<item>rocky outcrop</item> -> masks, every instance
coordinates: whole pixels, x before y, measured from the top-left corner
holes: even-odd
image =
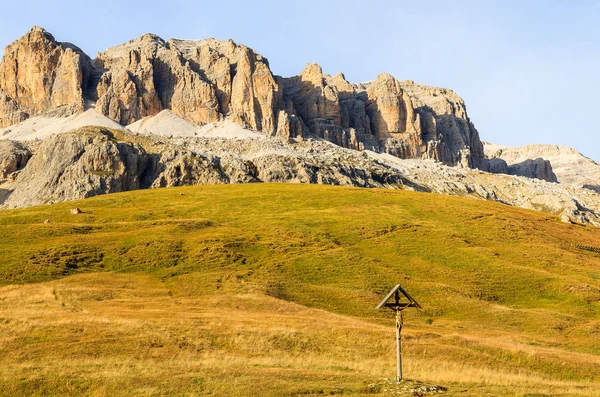
[[[528,159],[519,163],[508,165],[507,170],[508,174],[540,179],[550,182],[558,182],[557,178],[552,169],[551,163],[547,160],[540,158]]]
[[[0,195],[4,208],[11,208],[78,199],[104,194],[136,189],[205,184],[271,182],[313,183],[369,187],[395,187],[403,184],[404,177],[382,165],[375,164],[357,151],[340,152],[341,148],[329,143],[302,141],[290,145],[278,139],[253,139],[185,138],[146,137],[141,140],[147,148],[129,142],[137,138],[124,132],[98,127],[85,127],[78,130],[50,137],[41,143],[31,158],[13,181],[0,183],[0,191],[9,193]]]
[[[108,130],[87,127],[75,132],[53,136],[42,142],[34,155],[9,187],[9,194],[4,203],[8,208],[35,205],[45,203],[79,199],[97,195],[141,188],[140,179],[146,167],[147,158],[141,147],[127,143],[115,142]]]
[[[25,166],[6,181],[0,180],[0,200],[5,208],[18,207],[83,198],[101,194],[133,189],[205,184],[268,182],[314,183],[323,184],[417,190],[487,199],[525,208],[535,209],[558,215],[565,221],[600,225],[600,195],[587,190],[531,178],[508,175],[497,175],[467,168],[449,167],[432,160],[403,160],[393,155],[366,150],[362,152],[346,149],[322,140],[304,139],[283,140],[272,137],[237,139],[132,135],[125,131],[86,127],[75,131],[53,136],[41,142]],[[17,143],[0,152],[9,153],[21,150]]]
[[[152,160],[146,172],[146,178],[145,182],[148,187],[154,188],[193,185],[258,182],[252,170],[243,161],[233,161],[223,162],[217,157],[180,149],[171,149],[156,156],[152,156]]]
[[[581,187],[600,192],[600,165],[571,147],[564,146],[539,144],[517,147],[509,147],[485,143],[486,156],[492,161],[504,161],[514,170],[513,174],[526,176],[538,173],[535,177],[575,187]],[[548,166],[541,161],[547,162],[551,168],[552,174],[547,171]]]
[[[41,28],[35,26],[24,36],[5,48],[4,56],[0,65],[0,125],[6,126],[39,112],[62,107],[69,107],[72,112],[84,111],[84,91],[89,85],[90,74],[92,70],[90,59],[78,48],[68,43],[61,43],[56,41],[53,36]]]
[[[600,227],[600,195],[585,189],[576,188],[535,178],[530,178],[510,175],[494,174],[466,168],[449,167],[430,160],[401,160],[388,154],[380,154],[369,151],[369,156],[374,160],[387,165],[403,175],[407,181],[404,186],[412,184],[418,189],[437,193],[470,197],[495,201],[513,206],[546,212],[560,217],[562,221],[576,223],[589,224]]]
[[[74,45],[58,42],[45,30],[35,27],[23,37],[7,47],[0,68],[0,128],[15,124],[37,113],[64,107],[66,115],[90,107],[125,126],[167,109],[193,123],[201,125],[225,119],[233,121],[246,128],[287,139],[312,136],[324,139],[346,148],[360,150],[369,149],[391,153],[402,158],[430,158],[449,164],[483,169],[487,168],[478,134],[467,116],[463,101],[453,91],[419,85],[409,81],[399,81],[385,73],[369,84],[352,84],[340,73],[332,77],[323,73],[321,66],[309,64],[300,75],[285,79],[272,74],[267,59],[246,46],[227,40],[164,40],[151,33],[100,53],[93,62]]]
[[[8,177],[20,170],[26,165],[31,156],[30,150],[20,143],[6,140],[0,140],[0,180]]]
[[[277,133],[282,136],[297,136],[297,128],[289,132],[288,122],[291,115],[301,118],[302,133],[306,136],[314,136],[325,139],[344,147],[360,150],[368,149],[390,153],[401,158],[431,158],[450,165],[458,165],[487,170],[487,165],[478,133],[468,118],[464,102],[452,91],[438,88],[422,86],[410,81],[399,81],[389,74],[381,74],[371,83],[357,85],[349,83],[341,73],[332,77],[323,73],[317,64],[309,64],[300,75],[283,80],[284,113],[279,115],[285,119]]]

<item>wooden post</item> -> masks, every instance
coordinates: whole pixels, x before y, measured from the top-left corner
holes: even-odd
[[[399,383],[402,379],[402,355],[401,336],[402,324],[403,326],[402,310],[396,308],[396,339],[397,361],[397,380]]]
[[[419,303],[402,288],[400,284],[397,284],[385,297],[377,306],[376,309],[388,308],[396,311],[396,339],[397,373],[396,381],[399,382],[403,379],[402,368],[402,357],[401,334],[403,323],[403,310],[409,307],[421,309],[422,308]],[[408,303],[400,302],[401,294],[408,299]],[[393,298],[394,298],[394,302],[388,302]]]

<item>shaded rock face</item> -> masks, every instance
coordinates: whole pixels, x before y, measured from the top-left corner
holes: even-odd
[[[315,64],[308,65],[300,75],[288,78],[274,77],[266,59],[251,49],[232,41],[206,40],[163,40],[151,33],[98,54],[93,62],[74,45],[58,42],[43,29],[35,27],[22,38],[7,47],[0,68],[0,126],[12,125],[40,112],[63,107],[78,112],[89,106],[125,126],[166,109],[194,123],[205,124],[227,118],[249,129],[286,138],[315,136],[344,147],[359,150],[370,149],[389,153],[402,158],[429,158],[451,165],[488,169],[479,135],[469,119],[462,99],[450,90],[423,86],[407,81],[399,81],[387,74],[382,74],[373,82],[359,85],[349,83],[341,73],[332,77],[323,73],[321,67]]]
[[[0,178],[4,179],[10,176],[24,167],[27,163],[31,156],[31,152],[23,145],[17,142],[4,140],[0,140]]]
[[[506,161],[502,159],[498,158],[491,158],[493,159],[488,159],[488,170],[490,173],[501,174],[508,174],[508,165]]]
[[[359,150],[368,149],[386,152],[401,158],[427,158],[437,160],[449,165],[457,165],[488,170],[478,132],[468,118],[464,102],[453,91],[419,85],[411,81],[399,81],[389,74],[380,74],[374,82],[358,85],[349,83],[341,73],[332,77],[323,73],[318,64],[308,65],[300,75],[283,80],[283,110],[279,117],[284,119],[277,134],[283,136],[298,136],[301,129],[303,135],[311,135],[328,140],[341,146]],[[303,122],[291,129],[288,121],[291,116],[296,116]]]
[[[550,182],[558,182],[557,178],[552,169],[550,161],[540,158],[535,159],[528,159],[520,163],[512,164],[508,166],[506,174],[522,176],[544,180]]]

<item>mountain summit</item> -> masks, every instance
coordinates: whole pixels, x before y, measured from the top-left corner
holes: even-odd
[[[34,27],[24,36],[6,47],[0,66],[0,127],[7,127],[21,122],[33,116],[48,113],[67,115],[78,113],[91,108],[125,126],[167,109],[190,122],[201,125],[227,119],[247,128],[269,135],[290,138],[311,136],[324,139],[346,148],[377,150],[402,158],[421,158],[438,160],[448,165],[458,165],[486,170],[487,165],[478,132],[468,118],[463,100],[450,90],[419,85],[411,81],[400,81],[388,74],[381,74],[375,81],[364,84],[350,84],[341,73],[332,77],[324,73],[318,64],[309,64],[299,76],[283,78],[272,73],[266,58],[247,47],[233,41],[160,39],[157,35],[148,34],[102,52],[93,60],[76,46],[56,41],[52,35],[39,27]]]

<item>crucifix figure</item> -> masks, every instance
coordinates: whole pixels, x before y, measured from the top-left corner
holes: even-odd
[[[386,307],[396,311],[396,346],[397,368],[397,375],[396,379],[398,382],[402,380],[402,357],[401,334],[403,323],[403,310],[409,307],[414,307],[419,309],[423,308],[419,304],[407,291],[402,288],[400,284],[397,284],[379,304],[376,308],[379,309]],[[408,302],[401,302],[401,295],[407,298]],[[390,303],[391,297],[395,298]]]

